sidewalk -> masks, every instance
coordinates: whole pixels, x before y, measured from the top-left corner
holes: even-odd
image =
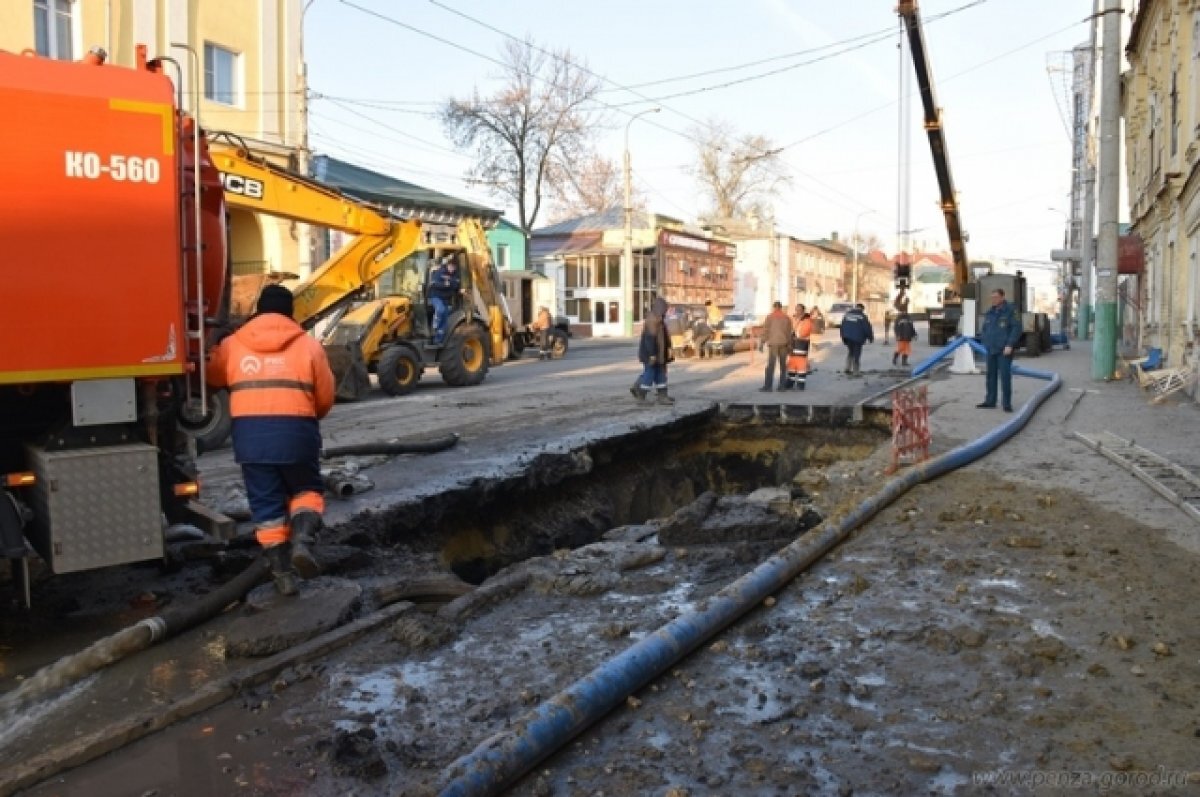
[[[1102,382],[1091,379],[1092,349],[1090,342],[1073,342],[1071,350],[1056,350],[1036,358],[1018,358],[1016,364],[1032,370],[1058,373],[1064,385],[1040,406],[1025,428],[1001,447],[968,468],[1016,481],[1037,484],[1040,490],[1055,488],[1075,490],[1091,501],[1167,532],[1170,540],[1194,553],[1200,553],[1200,526],[1131,474],[1073,438],[1072,432],[1094,435],[1107,431],[1163,456],[1193,473],[1200,473],[1200,451],[1194,441],[1200,438],[1200,404],[1179,393],[1160,404],[1149,404],[1149,395],[1130,381]],[[930,380],[929,398],[935,452],[941,452],[961,442],[974,439],[1013,417],[997,409],[976,409],[984,394],[984,375],[981,361],[978,375],[955,375],[942,370]],[[1047,383],[1036,378],[1013,376],[1013,405],[1018,409]]]

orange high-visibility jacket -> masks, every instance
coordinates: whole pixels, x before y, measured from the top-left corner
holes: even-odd
[[[232,335],[222,341],[212,354],[206,373],[207,381],[215,387],[229,387],[231,415],[236,418],[265,416],[323,418],[333,406],[335,391],[334,378],[326,355],[320,343],[310,336],[292,319],[277,313],[266,313],[253,318]]]

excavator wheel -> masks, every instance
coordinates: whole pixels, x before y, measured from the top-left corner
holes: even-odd
[[[488,348],[486,332],[477,324],[464,324],[455,329],[449,336],[441,352],[439,360],[439,369],[444,381],[449,385],[457,387],[478,385],[485,379],[488,369]]]
[[[422,367],[416,355],[402,344],[386,348],[381,355],[377,367],[377,377],[381,388],[388,396],[402,396],[412,392],[420,379]]]

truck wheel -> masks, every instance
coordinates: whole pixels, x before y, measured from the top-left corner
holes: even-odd
[[[402,396],[410,393],[415,389],[422,372],[422,367],[415,354],[403,345],[395,345],[384,350],[377,365],[377,376],[381,389],[389,396]]]
[[[513,333],[510,339],[508,359],[517,360],[521,358],[526,347],[525,334],[521,330]]]
[[[1040,324],[1035,320],[1034,325],[1034,329],[1024,334],[1024,346],[1026,355],[1030,357],[1039,357],[1041,353],[1041,331]]]
[[[549,341],[552,357],[556,359],[561,358],[567,353],[568,347],[568,336],[559,329],[553,329],[549,332],[550,337]]]
[[[229,438],[232,426],[232,417],[230,411],[228,390],[222,389],[210,393],[208,402],[209,412],[207,416],[196,421],[191,421],[181,417],[180,426],[195,439],[198,453],[216,450],[222,447]]]
[[[476,324],[464,324],[455,329],[449,336],[439,358],[439,369],[443,379],[447,384],[455,387],[479,385],[485,379],[488,369],[488,349],[486,336],[482,328]]]

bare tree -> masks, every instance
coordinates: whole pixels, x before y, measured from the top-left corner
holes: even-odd
[[[549,216],[551,221],[555,222],[586,215],[601,213],[611,208],[624,208],[624,185],[620,167],[614,162],[599,155],[595,154],[576,164],[558,164],[553,170],[550,184],[552,201]],[[645,207],[644,195],[633,186],[632,206],[637,210]]]
[[[690,133],[697,142],[698,158],[692,170],[712,204],[712,216],[716,218],[744,218],[755,212],[760,217],[770,215],[770,203],[790,181],[786,168],[780,157],[780,152],[767,137],[755,134],[737,135],[729,122],[717,121],[701,128],[694,128]]]
[[[558,175],[554,164],[575,164],[591,153],[591,139],[601,120],[592,103],[601,85],[598,79],[574,61],[569,51],[548,52],[527,41],[508,40],[502,53],[505,85],[491,97],[481,97],[477,88],[470,99],[449,99],[439,112],[445,131],[458,149],[472,151],[476,161],[467,173],[470,181],[487,187],[492,194],[516,205],[521,228],[532,229],[541,210],[544,193]]]

